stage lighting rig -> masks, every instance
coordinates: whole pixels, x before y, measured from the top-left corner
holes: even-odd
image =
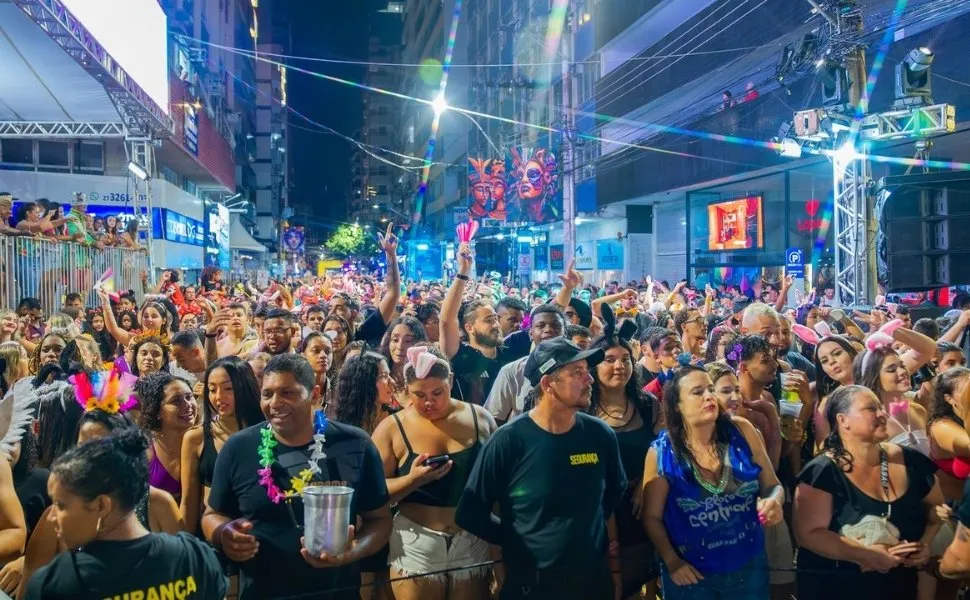
[[[925,46],[912,49],[903,61],[896,65],[895,74],[895,91],[896,105],[932,104],[931,95],[932,90],[931,79],[931,65],[934,59],[933,51]]]

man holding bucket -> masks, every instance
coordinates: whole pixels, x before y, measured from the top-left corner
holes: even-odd
[[[202,526],[205,537],[241,568],[239,600],[258,600],[293,596],[346,600],[359,598],[360,578],[356,562],[379,551],[388,541],[392,523],[381,459],[373,443],[361,429],[327,420],[323,413],[312,408],[320,393],[312,368],[302,355],[284,354],[271,359],[264,370],[260,405],[268,422],[252,426],[230,437],[219,454]]]

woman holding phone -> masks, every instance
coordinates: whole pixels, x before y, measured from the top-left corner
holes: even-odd
[[[372,436],[382,458],[391,502],[398,502],[399,512],[395,517],[390,542],[390,567],[394,597],[398,600],[414,600],[443,597],[482,600],[488,597],[487,568],[457,570],[451,573],[404,579],[399,578],[437,572],[447,568],[466,567],[490,560],[487,542],[460,529],[455,522],[455,510],[468,477],[485,441],[496,429],[495,421],[483,407],[451,398],[452,369],[439,350],[423,346],[409,348],[404,373],[410,404],[407,408],[382,421]]]

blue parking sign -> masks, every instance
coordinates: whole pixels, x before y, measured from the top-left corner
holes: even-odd
[[[805,273],[804,268],[803,251],[798,248],[789,248],[786,252],[786,274],[790,275],[796,278],[804,278]]]

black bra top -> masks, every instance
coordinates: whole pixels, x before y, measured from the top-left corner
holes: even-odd
[[[435,507],[457,507],[460,498],[472,468],[482,447],[482,443],[480,439],[477,416],[475,406],[468,404],[472,411],[475,434],[475,442],[470,446],[458,452],[449,453],[449,457],[453,464],[450,472],[440,479],[428,483],[411,492],[402,502],[406,502]],[[408,454],[404,462],[398,469],[397,476],[403,476],[410,472],[413,464],[420,454],[414,452],[398,414],[391,414],[400,429]]]

